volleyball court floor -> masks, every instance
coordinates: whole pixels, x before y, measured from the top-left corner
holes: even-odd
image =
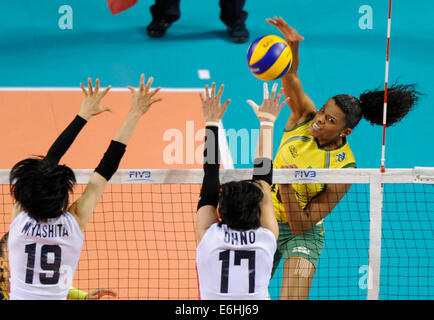
[[[102,0],[98,3],[78,0],[69,3],[73,13],[72,29],[62,29],[60,25],[62,1],[36,2],[28,0],[0,5],[3,16],[0,22],[0,142],[3,151],[0,160],[0,169],[9,169],[19,160],[31,155],[44,154],[56,137],[79,110],[81,99],[80,82],[86,83],[87,77],[100,78],[102,87],[112,85],[115,89],[104,98],[103,104],[112,108],[112,112],[99,115],[90,121],[62,161],[75,169],[91,169],[95,167],[124,118],[130,106],[129,92],[125,90],[127,85],[137,86],[141,72],[155,78],[154,85],[163,87],[161,103],[157,104],[143,117],[128,147],[120,167],[125,169],[186,168],[200,168],[200,163],[187,161],[186,149],[195,150],[202,142],[190,137],[204,126],[198,90],[213,81],[226,84],[223,98],[233,99],[222,122],[226,130],[258,129],[258,123],[246,100],[261,101],[262,83],[251,75],[247,68],[245,55],[249,44],[234,44],[230,42],[224,26],[219,20],[218,0],[198,3],[194,1],[181,1],[181,20],[174,23],[163,39],[149,39],[143,30],[150,21],[149,2],[141,1],[132,9],[113,17]],[[319,106],[331,96],[343,92],[357,95],[368,89],[383,86],[386,42],[387,1],[375,1],[369,4],[358,1],[269,1],[248,1],[245,8],[249,13],[247,24],[251,34],[250,41],[265,34],[280,34],[264,21],[268,17],[281,16],[306,38],[300,46],[301,65],[299,71],[305,90]],[[430,75],[434,73],[432,54],[434,47],[434,28],[429,19],[434,6],[429,0],[421,1],[416,5],[397,1],[393,8],[389,82],[417,83],[420,91],[425,93],[416,109],[403,122],[387,130],[386,167],[409,168],[416,166],[434,166],[432,112],[434,81]],[[371,126],[362,121],[349,140],[360,168],[380,167],[381,128]],[[182,135],[184,153],[181,163],[170,162],[163,154],[170,143],[170,132],[178,132]],[[285,107],[277,121],[274,146],[276,150],[290,109]],[[115,217],[111,241],[115,239],[119,246],[127,233]],[[368,4],[372,10],[372,28],[363,28],[360,19],[366,12],[361,9]],[[234,160],[243,158],[239,146],[229,145],[229,153]],[[1,217],[0,229],[2,233],[8,230],[9,216]],[[253,160],[249,158],[248,164],[234,161],[234,168],[250,168]],[[183,297],[197,297],[197,293],[188,291]],[[256,141],[250,141],[250,149],[255,147]],[[129,285],[120,283],[118,290]],[[188,252],[194,251],[190,241]],[[173,298],[169,290],[166,297]],[[168,258],[161,263],[171,263]]]

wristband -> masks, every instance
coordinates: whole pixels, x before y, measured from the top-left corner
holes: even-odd
[[[277,117],[272,114],[267,112],[258,111],[257,114],[258,119],[260,117],[261,117],[271,121],[275,121]]]
[[[100,162],[95,171],[105,178],[108,182],[110,179],[117,170],[121,160],[124,154],[126,149],[126,145],[120,142],[112,140],[108,148]]]
[[[263,126],[269,126],[273,127],[274,125],[274,123],[272,122],[262,121],[264,122],[260,122],[260,125]]]
[[[219,122],[207,121],[206,124],[206,126],[217,126],[218,127],[219,126]]]

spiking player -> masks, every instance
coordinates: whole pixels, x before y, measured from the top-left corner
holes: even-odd
[[[378,90],[366,91],[357,98],[348,94],[340,94],[332,97],[318,110],[304,91],[298,75],[299,57],[298,50],[299,44],[304,38],[281,18],[275,17],[266,21],[277,27],[290,45],[293,53],[293,64],[287,74],[282,77],[285,97],[290,97],[289,104],[291,110],[280,145],[275,157],[274,162],[276,168],[350,168],[356,166],[355,159],[346,139],[363,117],[373,124],[382,124],[383,118],[384,91]],[[283,275],[280,299],[307,299],[324,243],[324,229],[323,220],[341,200],[350,188],[348,184],[298,184],[290,185],[272,185],[274,207],[279,226],[279,236],[273,272],[284,258]],[[391,125],[399,121],[410,111],[417,101],[418,95],[414,85],[392,85],[388,91],[388,102],[387,125]]]

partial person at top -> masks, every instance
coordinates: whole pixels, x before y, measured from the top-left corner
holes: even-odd
[[[249,38],[249,33],[246,27],[245,23],[248,13],[243,10],[246,0],[220,0],[219,5],[221,9],[220,14],[220,18],[227,27],[232,41],[235,43],[245,43]],[[151,37],[157,38],[164,36],[167,30],[173,22],[177,21],[180,17],[180,0],[155,0],[155,4],[150,7],[150,10],[153,18],[151,23],[147,27],[147,34]]]

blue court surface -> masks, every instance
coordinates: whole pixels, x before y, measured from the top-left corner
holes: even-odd
[[[107,8],[106,1],[68,0],[19,1],[0,1],[0,87],[77,87],[89,77],[101,79],[102,86],[124,87],[137,84],[141,72],[155,78],[154,85],[169,88],[202,88],[213,81],[225,85],[224,97],[233,99],[222,121],[226,130],[257,129],[259,124],[246,100],[251,99],[260,103],[262,96],[262,82],[254,77],[247,68],[246,51],[251,41],[266,34],[280,34],[278,30],[264,21],[267,17],[281,16],[306,39],[300,44],[300,64],[299,73],[305,90],[319,108],[332,95],[346,93],[357,96],[366,90],[384,86],[388,1],[372,0],[361,1],[281,0],[247,0],[245,8],[248,13],[247,26],[250,32],[250,40],[243,44],[231,43],[225,27],[219,18],[218,1],[181,0],[181,18],[171,26],[164,38],[150,39],[144,30],[151,20],[149,6],[154,2],[140,0],[136,6],[114,17]],[[424,93],[415,109],[401,122],[387,129],[386,144],[386,168],[412,168],[416,166],[434,166],[434,109],[434,26],[433,22],[434,2],[430,0],[395,1],[392,10],[392,21],[389,83],[416,83],[420,92]],[[358,299],[364,299],[367,293],[357,286],[359,266],[367,263],[367,250],[354,261],[333,260],[334,251],[326,246],[323,257],[329,257],[319,264],[318,276],[314,281],[311,296],[319,298],[343,296]],[[360,168],[380,168],[382,130],[381,126],[372,126],[363,119],[348,139]],[[338,266],[355,272],[334,284],[329,283],[328,291],[323,296],[318,282],[326,276],[321,274],[322,263],[329,274]],[[277,121],[274,147],[278,147],[285,123],[291,111],[286,105]],[[72,10],[72,30],[58,27],[63,15],[58,9],[67,4]],[[424,284],[424,291],[419,293],[422,298],[432,298],[434,294],[434,283],[427,273]],[[243,152],[238,146],[229,145],[233,158],[240,159]],[[372,25],[366,27],[366,6],[372,9]],[[197,70],[209,70],[210,79],[201,79]],[[248,163],[235,163],[235,168],[249,168],[252,164],[251,158]],[[351,223],[344,213],[337,213],[333,220],[337,222],[342,214],[345,223]],[[342,293],[339,286],[356,290]],[[410,273],[413,261],[409,261],[407,266]],[[279,294],[272,291],[273,300]],[[368,227],[367,221],[358,221]]]

